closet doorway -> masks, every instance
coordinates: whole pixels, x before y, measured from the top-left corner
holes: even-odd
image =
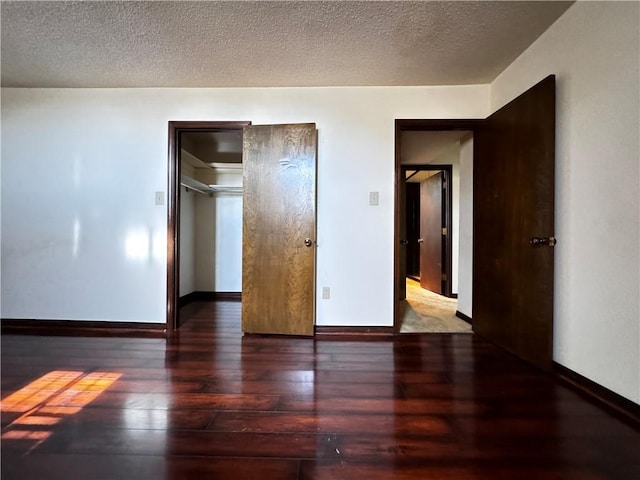
[[[251,122],[169,122],[169,161],[168,216],[167,307],[167,332],[174,332],[179,326],[179,308],[195,300],[212,300],[218,298],[234,298],[239,300],[241,295],[242,261],[242,143],[243,127]]]
[[[263,125],[254,126],[247,122],[169,122],[167,301],[167,330],[171,335],[179,326],[179,307],[193,300],[240,299],[242,290],[242,331],[248,333],[302,335],[309,336],[314,334],[315,280],[315,230],[317,129],[315,123]]]

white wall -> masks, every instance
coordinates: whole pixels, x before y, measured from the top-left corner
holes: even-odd
[[[318,221],[317,288],[331,286],[331,300],[317,300],[317,325],[392,326],[393,302],[394,118],[484,118],[489,110],[489,86],[455,87],[287,88],[241,89],[2,89],[2,316],[6,318],[35,318],[164,322],[166,309],[166,206],[154,205],[154,192],[167,190],[167,121],[172,120],[250,120],[254,123],[316,122],[319,130],[318,163]],[[380,206],[368,206],[369,191],[380,191]]]
[[[459,271],[458,280],[459,292],[457,304],[457,310],[467,316],[472,317],[473,264],[473,136],[470,135],[460,141],[460,181],[459,190],[460,194],[459,239]]]
[[[640,404],[640,234],[640,180],[639,171],[640,93],[639,2],[578,2],[491,84],[491,109],[495,110],[550,73],[557,74],[556,234],[559,240],[555,250],[555,323],[554,356],[555,361]]]
[[[215,292],[242,292],[242,196],[222,195],[216,198],[215,263]]]
[[[196,198],[195,207],[196,223],[195,254],[196,262],[195,266],[196,290],[207,292],[241,292],[242,288],[242,198],[241,194],[217,193],[211,197],[200,195]],[[223,169],[195,169],[194,178],[202,183],[229,186],[242,186],[242,169]],[[217,161],[215,157],[203,158],[208,162]]]
[[[450,188],[452,189],[452,208],[451,231],[448,235],[452,235],[452,293],[459,294],[459,272],[460,268],[459,255],[460,239],[459,241],[460,201],[460,170],[459,143],[454,156],[455,161],[452,165],[452,176]],[[470,269],[472,265],[463,265],[462,269]]]
[[[216,214],[216,198],[204,195],[200,195],[196,198],[195,205],[195,240],[194,245],[196,262],[195,269],[195,290],[202,292],[216,292],[215,278],[216,258],[216,225],[217,221]]]
[[[242,288],[242,195],[220,194],[214,197],[215,205],[215,250],[214,287],[216,292],[241,292]],[[242,169],[228,171],[220,170],[216,172],[215,183],[219,185],[232,186],[242,186]]]
[[[180,216],[180,246],[179,290],[179,296],[183,296],[195,291],[195,260],[195,197],[197,194],[192,191],[187,192],[185,187],[181,187]]]
[[[204,196],[198,196],[196,200],[195,277],[195,290],[207,292],[242,292],[242,197],[238,195],[217,195],[212,197]]]

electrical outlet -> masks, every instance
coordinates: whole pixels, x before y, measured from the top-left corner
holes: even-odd
[[[330,299],[330,287],[323,287],[322,290],[322,299]]]

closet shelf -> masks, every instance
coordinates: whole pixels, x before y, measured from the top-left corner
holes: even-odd
[[[239,195],[242,194],[242,186],[230,185],[209,185],[205,184],[185,175],[181,175],[181,186],[198,193],[211,196],[215,194]]]
[[[242,173],[243,169],[243,163],[223,163],[213,162],[211,163],[207,163],[207,166],[221,173]]]

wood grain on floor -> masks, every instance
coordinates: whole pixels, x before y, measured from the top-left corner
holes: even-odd
[[[325,479],[562,479],[591,480],[640,478],[640,432],[557,382],[473,335],[401,335],[385,341],[353,341],[241,335],[239,302],[194,303],[184,310],[183,324],[177,336],[167,341],[160,339],[2,336],[2,452],[2,479],[184,479],[227,478],[272,480]]]

